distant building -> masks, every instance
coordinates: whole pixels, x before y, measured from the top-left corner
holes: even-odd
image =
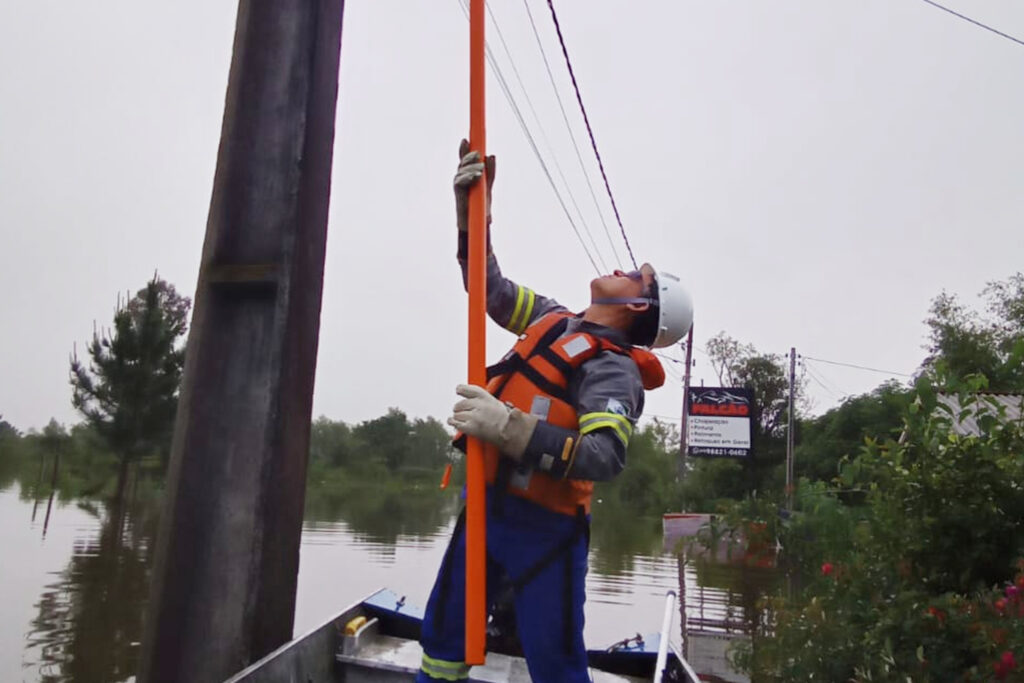
[[[976,403],[965,410],[960,403],[959,397],[954,394],[942,394],[938,395],[938,401],[952,410],[953,428],[956,433],[965,436],[971,435],[979,437],[982,433],[976,417],[988,414],[998,418],[1001,412],[1003,413],[1002,421],[1009,422],[1021,420],[1024,395],[1019,394],[997,393],[982,392],[974,395],[977,399]]]

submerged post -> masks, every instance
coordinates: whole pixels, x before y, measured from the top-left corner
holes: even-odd
[[[175,431],[140,664],[140,681],[219,681],[290,639],[292,634],[325,251],[343,5],[345,0],[240,0],[222,132]]]

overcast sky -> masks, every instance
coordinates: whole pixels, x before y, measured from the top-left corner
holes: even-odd
[[[636,256],[683,277],[696,301],[694,383],[716,384],[703,347],[720,330],[764,352],[786,354],[791,346],[806,356],[911,374],[922,360],[928,302],[944,289],[972,301],[985,284],[1024,268],[1024,47],[917,0],[667,0],[661,1],[561,0],[555,5],[618,205]],[[216,157],[237,4],[225,1],[179,2],[5,0],[0,12],[0,414],[22,429],[78,420],[69,403],[68,353],[88,342],[94,323],[109,324],[119,292],[136,291],[156,271],[190,297],[194,292]],[[347,0],[345,10],[331,214],[314,412],[350,422],[374,418],[395,405],[413,416],[447,416],[455,384],[465,376],[466,303],[456,262],[451,182],[459,139],[468,129],[468,28],[458,0]],[[489,148],[499,156],[492,237],[505,274],[578,310],[586,307],[593,269],[493,76],[489,82]],[[528,0],[613,241],[614,253],[591,199],[521,0],[502,0],[491,6],[544,132],[538,127],[492,24],[488,38],[557,182],[559,164],[598,248],[592,257],[612,268],[627,260],[585,136],[545,1]],[[815,413],[884,382],[884,375],[809,361]],[[1024,4],[1018,0],[948,0],[949,7],[1024,39]],[[675,417],[680,413],[681,382],[671,375],[669,386],[648,394],[648,414]],[[498,359],[513,339],[494,325],[489,330],[489,358]]]

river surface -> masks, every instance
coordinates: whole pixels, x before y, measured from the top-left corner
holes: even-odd
[[[134,680],[157,525],[156,512],[136,506],[119,526],[100,503],[81,499],[33,501],[16,481],[0,492],[0,681],[91,683]],[[451,497],[425,511],[395,500],[332,502],[312,495],[303,529],[294,633],[309,630],[345,607],[381,587],[388,587],[424,605],[450,533],[459,503]],[[638,633],[653,633],[660,629],[666,591],[680,589],[680,564],[676,554],[662,550],[660,520],[624,520],[615,515],[602,517],[599,505],[595,510],[586,603],[586,638],[588,647],[603,647]],[[743,591],[734,589],[735,577],[718,578],[684,565],[685,586],[689,599],[689,618],[722,619],[742,613]],[[674,644],[680,645],[681,631],[678,614],[672,628]]]

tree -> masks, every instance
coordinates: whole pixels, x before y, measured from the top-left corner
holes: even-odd
[[[925,323],[929,326],[928,355],[922,365],[923,374],[933,378],[946,373],[956,380],[962,380],[973,374],[986,376],[990,391],[1024,392],[1024,290],[1024,274],[1019,272],[1005,280],[989,282],[981,294],[986,301],[987,316],[964,306],[956,296],[944,292],[933,300]]]
[[[72,404],[120,460],[120,469],[115,499],[120,500],[123,495],[128,465],[146,455],[167,454],[177,406],[178,394],[184,363],[184,346],[179,343],[186,331],[190,300],[179,295],[171,284],[155,276],[142,290],[115,311],[112,331],[96,332],[88,345],[89,363],[85,366],[73,352],[71,363]]]
[[[412,425],[410,436],[410,450],[411,458],[417,467],[430,468],[440,468],[449,463],[456,456],[452,444],[452,436],[440,421],[431,416],[424,419],[416,418]]]
[[[816,418],[800,422],[800,445],[796,448],[795,461],[798,475],[805,476],[812,480],[831,481],[839,472],[839,463],[844,456],[855,457],[863,450],[867,439],[883,440],[890,437],[895,438],[903,426],[902,417],[910,402],[912,392],[894,379],[881,385],[870,393],[845,399],[841,405]]]
[[[342,467],[351,463],[358,452],[357,444],[351,428],[342,421],[335,422],[322,415],[314,421],[312,425],[310,440],[310,458],[312,462],[319,462],[332,467]]]
[[[785,429],[788,407],[788,370],[783,358],[778,354],[760,354],[752,345],[739,343],[721,331],[707,343],[708,356],[722,386],[747,388],[753,393],[753,456],[744,461],[742,488],[749,492],[777,487],[778,470],[785,457]],[[701,465],[697,466],[712,468],[720,475],[732,476],[733,468],[728,466]],[[794,389],[798,402],[802,392],[802,381],[798,379]],[[736,492],[735,487],[730,485],[728,494],[731,498]]]
[[[20,438],[20,432],[12,425],[8,422],[4,420],[2,415],[0,415],[0,441],[9,438],[15,439]]]
[[[595,495],[601,499],[644,515],[659,515],[670,509],[677,509],[680,503],[675,485],[674,477],[679,449],[679,430],[674,424],[662,422],[656,418],[635,430],[629,442],[626,457],[626,467],[619,475],[607,482],[598,482]]]
[[[411,452],[409,438],[412,427],[403,411],[392,406],[385,415],[359,424],[353,430],[353,434],[363,445],[368,456],[381,463],[391,472],[397,472],[407,461]]]

